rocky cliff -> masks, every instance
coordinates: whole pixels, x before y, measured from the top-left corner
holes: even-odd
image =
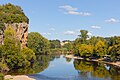
[[[27,44],[28,30],[28,24],[26,23],[13,23],[11,24],[5,24],[5,28],[2,30],[0,30],[0,44],[1,46],[4,42],[4,30],[7,29],[7,28],[9,25],[13,27],[13,28],[16,32],[17,37],[19,40],[21,44],[22,49],[24,46],[25,48]]]

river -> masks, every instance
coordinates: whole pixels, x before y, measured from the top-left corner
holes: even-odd
[[[21,74],[21,75],[25,74],[32,78],[33,78],[37,80],[120,80],[120,68],[119,68],[115,66],[104,64],[96,62],[90,62],[83,60],[78,60],[66,58],[65,59],[64,55],[51,56],[47,56],[43,55],[45,56],[40,56],[36,59],[38,59],[38,62],[35,63],[33,68],[27,69],[22,69],[15,71],[17,72],[11,72],[15,75],[16,74]]]

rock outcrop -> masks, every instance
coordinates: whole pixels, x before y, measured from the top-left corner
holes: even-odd
[[[7,29],[7,28],[9,25],[13,27],[13,28],[16,32],[17,37],[21,43],[21,48],[26,47],[28,34],[28,24],[26,23],[18,23],[6,24],[5,22],[5,29],[0,31],[0,44],[1,46],[4,42],[4,30]]]

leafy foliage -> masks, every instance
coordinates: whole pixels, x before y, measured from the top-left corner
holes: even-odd
[[[50,40],[50,48],[53,49],[57,48],[61,48],[61,45],[59,40]]]
[[[78,35],[81,39],[81,43],[84,43],[82,44],[86,43],[86,39],[90,36],[88,36],[88,31],[86,30],[80,30],[80,33],[82,34]]]
[[[0,23],[18,23],[27,22],[28,24],[29,20],[28,19],[21,8],[21,7],[13,5],[14,4],[7,3],[9,4],[4,5],[0,5]]]
[[[73,50],[73,44],[71,42],[67,42],[69,43],[64,44],[63,48],[66,48],[68,50],[66,51],[72,52]]]
[[[106,42],[102,42],[101,40],[97,42],[95,46],[95,52],[100,56],[104,56],[106,53],[106,48],[107,50],[105,43]]]
[[[28,44],[27,42],[28,48],[29,48],[33,50],[36,54],[45,54],[49,53],[49,48],[50,44],[49,41],[40,34],[37,32],[32,32],[28,34]]]
[[[6,71],[14,69],[18,69],[22,67],[27,67],[31,66],[32,62],[36,60],[35,57],[36,57],[34,52],[28,48],[25,48],[21,49],[19,40],[16,38],[16,33],[14,29],[10,26],[8,26],[4,33],[5,36],[4,41],[4,46],[3,44],[0,48],[1,56],[0,54],[1,59],[0,57],[1,61],[0,64],[3,64],[1,65],[0,66],[1,70],[3,71],[8,70]]]
[[[93,48],[95,48],[91,45],[81,44],[79,48],[80,55],[83,56],[91,56],[93,52]]]
[[[73,46],[73,48],[75,55],[83,57],[84,55],[84,57],[89,56],[92,58],[93,57],[95,58],[96,56],[96,58],[109,56],[111,57],[107,57],[111,59],[110,61],[117,61],[119,60],[120,62],[120,36],[108,37],[109,38],[98,37],[92,36],[92,37],[88,39],[89,36],[87,35],[88,31],[84,30],[80,30],[80,33],[82,33],[78,36],[81,36],[75,40]]]

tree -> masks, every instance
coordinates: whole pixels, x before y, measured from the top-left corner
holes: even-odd
[[[113,61],[117,61],[117,59],[120,59],[120,43],[119,45],[115,45],[111,47],[109,47],[109,53],[111,57],[112,62]]]
[[[112,62],[113,61],[117,61],[117,58],[119,61],[120,57],[120,36],[113,36],[115,37],[110,37],[108,43],[108,53],[111,57]]]
[[[76,55],[80,56],[79,53],[80,40],[80,38],[79,38],[75,39],[75,41],[73,43],[73,50],[75,54]]]
[[[0,22],[5,23],[20,23],[24,22],[29,23],[29,20],[24,13],[21,7],[20,6],[16,6],[10,3],[4,5],[0,5]]]
[[[84,43],[82,44],[86,43],[86,39],[90,36],[88,36],[88,31],[86,30],[80,30],[80,33],[82,34],[78,35],[81,39],[81,43]]]
[[[19,42],[16,37],[16,33],[12,28],[11,26],[7,26],[9,27],[5,30],[4,34],[5,36],[4,41],[4,45],[1,46],[2,54],[2,63],[7,63],[8,67],[11,68],[15,67],[15,64],[18,62],[16,60],[18,59],[20,52],[20,46]]]
[[[97,36],[99,37],[92,36],[94,37],[92,37],[88,40],[88,44],[93,45],[95,46],[97,42],[101,40],[101,41],[105,42],[106,40],[104,38]]]
[[[22,67],[29,67],[32,63],[33,62],[37,59],[34,58],[36,57],[34,52],[30,49],[26,48],[24,48],[21,50],[20,42],[19,41],[16,37],[16,31],[10,26],[8,26],[4,33],[5,37],[4,39],[4,43],[0,48],[1,55],[0,56],[1,56],[1,60],[0,64],[4,64],[5,65],[0,65],[3,70],[4,68],[7,69],[7,66],[10,70],[14,69],[18,69]],[[6,68],[5,66],[6,64]]]
[[[104,42],[100,40],[100,41],[97,42],[95,46],[95,52],[98,56],[102,56],[101,57],[105,55],[106,53],[107,48],[105,42]]]
[[[36,54],[45,54],[49,53],[49,49],[50,45],[49,41],[40,34],[37,32],[32,32],[28,34],[28,43],[27,44],[28,48],[32,49]]]
[[[36,59],[35,53],[33,52],[34,51],[28,48],[23,48],[21,51],[21,53],[23,57],[25,60],[25,62],[28,64],[25,64],[25,67],[28,67],[34,63]],[[20,62],[19,64],[21,64]]]
[[[91,45],[81,44],[79,48],[80,56],[90,56],[94,53],[93,52],[94,47]]]
[[[63,48],[66,48],[68,50],[66,51],[72,52],[73,50],[73,44],[71,42],[67,42],[69,43],[64,44]]]
[[[53,49],[57,48],[61,48],[60,40],[50,40],[50,48]]]

